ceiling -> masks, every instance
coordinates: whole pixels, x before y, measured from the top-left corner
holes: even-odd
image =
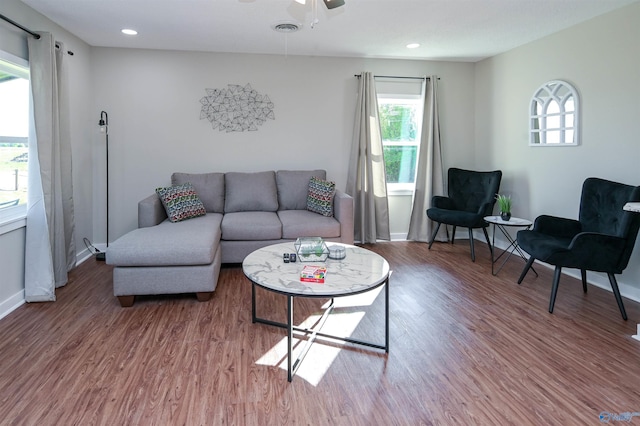
[[[302,5],[292,0],[21,0],[92,46],[293,55],[445,60],[474,62],[506,51],[639,0],[347,0],[344,6],[329,10],[318,0],[317,11],[318,23],[311,28],[313,17],[311,0]],[[274,31],[271,26],[285,20],[303,25],[298,32],[285,34]],[[138,36],[124,36],[120,31],[124,27],[138,30]],[[406,48],[407,43],[421,43],[415,50]]]

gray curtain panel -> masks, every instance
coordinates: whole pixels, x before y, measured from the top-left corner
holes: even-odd
[[[445,175],[443,166],[439,125],[437,91],[438,79],[435,75],[425,81],[424,106],[424,113],[417,169],[415,190],[408,234],[407,239],[424,242],[429,242],[433,229],[434,223],[427,218],[426,211],[430,206],[431,200],[434,195],[445,195]],[[441,241],[447,241],[446,226],[439,230],[436,240]]]
[[[383,149],[378,112],[377,97],[374,78],[371,72],[363,72],[359,79],[359,86],[352,145],[346,189],[346,193],[354,197],[354,239],[363,243],[374,243],[378,240],[390,240],[389,214]]]
[[[76,263],[70,134],[66,68],[64,64],[65,49],[62,43],[57,50],[51,33],[40,33],[40,39],[28,38],[33,115],[29,139],[29,182],[28,192],[25,261],[25,298],[27,302],[55,301],[55,288],[67,284],[67,273]]]

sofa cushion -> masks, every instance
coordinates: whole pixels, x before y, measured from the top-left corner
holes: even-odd
[[[221,226],[222,234],[221,238],[224,240],[276,240],[282,238],[282,225],[276,213],[263,211],[251,211],[247,212],[241,212],[225,213]]]
[[[177,222],[205,215],[206,211],[204,206],[193,186],[190,182],[185,184],[168,187],[157,188],[156,192],[162,203],[165,208],[168,217],[171,222]]]
[[[331,238],[340,237],[341,228],[339,223],[334,217],[327,217],[305,210],[280,210],[278,215],[282,224],[282,238],[287,239],[295,239],[299,237],[311,237],[313,236],[327,238]]]
[[[329,217],[333,217],[333,200],[335,193],[335,183],[313,177],[309,181],[308,187],[307,210]]]
[[[190,265],[207,265],[213,262],[220,238],[220,226],[222,219],[222,214],[210,213],[203,216],[182,222],[174,223],[167,220],[156,226],[135,229],[120,237],[107,248],[106,259],[108,264],[120,266],[167,266]]]
[[[204,173],[196,174],[176,172],[172,174],[171,181],[173,185],[179,185],[190,182],[193,186],[201,199],[207,212],[224,213],[225,195],[225,186],[224,173]]]
[[[225,173],[225,213],[251,211],[274,212],[278,210],[278,202],[275,175],[275,171],[267,171],[251,173],[231,172]]]
[[[307,200],[310,177],[316,177],[322,179],[326,179],[326,170],[281,170],[276,172],[276,177],[278,194],[279,210],[305,210],[307,207]]]

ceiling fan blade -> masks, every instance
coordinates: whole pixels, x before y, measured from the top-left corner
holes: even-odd
[[[344,5],[345,4],[345,0],[323,0],[323,1],[325,5],[328,9],[333,9]]]

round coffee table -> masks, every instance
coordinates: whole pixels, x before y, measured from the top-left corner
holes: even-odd
[[[388,262],[381,256],[368,250],[355,246],[328,242],[327,245],[342,245],[346,250],[346,258],[338,260],[328,259],[324,262],[305,262],[283,263],[283,253],[295,253],[294,242],[271,245],[257,250],[249,254],[244,260],[242,266],[244,274],[252,282],[252,321],[287,329],[288,351],[288,380],[290,381],[317,336],[385,350],[388,354],[389,348],[389,280],[390,270]],[[347,296],[369,291],[385,284],[385,344],[379,344],[351,338],[320,333],[320,329],[333,309],[335,297]],[[331,298],[330,303],[316,327],[312,329],[293,325],[293,301],[294,297]],[[287,296],[287,323],[281,323],[258,317],[256,313],[256,286]],[[324,283],[302,282],[299,275],[305,265],[323,266],[327,269]],[[302,333],[309,336],[300,356],[293,362],[292,358],[293,332]]]

